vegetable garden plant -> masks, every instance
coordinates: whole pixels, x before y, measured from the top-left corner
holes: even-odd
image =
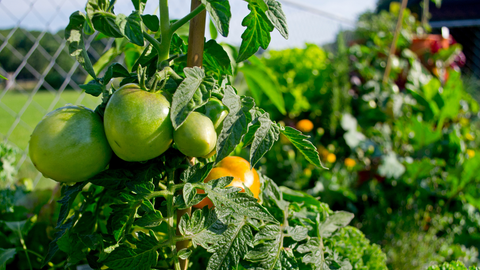
[[[30,155],[37,168],[48,177],[63,183],[61,204],[56,231],[42,266],[59,264],[67,268],[86,262],[95,269],[385,269],[385,256],[377,246],[372,246],[357,229],[346,226],[354,216],[350,213],[330,210],[327,205],[304,193],[277,186],[273,181],[252,169],[283,133],[314,166],[322,167],[317,150],[300,131],[280,125],[271,120],[268,113],[257,107],[251,97],[238,95],[231,82],[235,64],[225,50],[214,40],[204,41],[205,16],[208,11],[217,32],[227,37],[231,12],[228,0],[212,0],[192,1],[192,11],[180,20],[169,20],[168,0],[159,0],[160,16],[143,13],[147,0],[131,0],[135,9],[129,16],[114,13],[114,1],[90,0],[86,6],[86,14],[79,11],[72,14],[65,32],[70,52],[88,73],[91,81],[81,86],[89,94],[103,97],[103,102],[93,111],[85,107],[69,106],[53,111],[44,118],[33,132],[30,144]],[[270,32],[276,29],[287,39],[288,33],[285,17],[279,2],[272,0],[246,0],[250,12],[241,23],[246,27],[235,61],[239,62],[247,59],[261,47],[266,49],[270,41]],[[85,36],[114,37],[116,46],[104,54],[97,63],[92,64],[85,47]],[[238,148],[249,149],[249,160],[228,156]],[[176,32],[190,20],[189,38],[182,38]],[[125,64],[113,63],[118,56],[124,56]]]

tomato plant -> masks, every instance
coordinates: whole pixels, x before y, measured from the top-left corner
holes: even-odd
[[[145,0],[132,0],[135,10],[129,15],[113,13],[115,1],[88,0],[85,13],[78,11],[72,14],[65,32],[70,52],[91,76],[82,87],[87,93],[103,97],[103,102],[94,111],[103,118],[106,137],[115,154],[106,169],[84,181],[73,185],[63,185],[56,231],[43,262],[58,264],[56,253],[60,250],[67,255],[65,268],[87,262],[92,269],[253,269],[307,269],[352,269],[352,263],[360,269],[368,263],[376,266],[368,269],[385,269],[385,256],[376,245],[371,245],[357,229],[345,226],[354,218],[351,213],[331,210],[323,203],[305,193],[278,186],[265,176],[257,175],[253,169],[282,133],[313,166],[322,167],[317,150],[304,134],[294,128],[282,126],[271,120],[269,114],[257,106],[251,97],[238,95],[231,83],[234,65],[226,51],[214,39],[204,43],[205,15],[208,11],[218,33],[227,37],[231,14],[228,0],[192,0],[192,11],[180,20],[170,21],[167,0],[159,0],[159,14],[144,14]],[[288,37],[286,18],[277,0],[246,0],[250,12],[241,23],[246,27],[236,59],[240,63],[261,48],[266,49],[270,41],[270,32],[277,29],[284,37]],[[125,58],[126,66],[113,62],[114,58],[102,56],[97,63],[91,63],[84,44],[85,36],[99,32],[99,38],[115,38],[123,52],[115,55]],[[359,262],[341,247],[356,246],[355,255],[374,254],[371,262]],[[228,157],[241,145],[248,153],[248,161]],[[181,37],[175,32],[191,20],[189,38]],[[215,207],[205,207],[191,211],[191,207],[200,203],[205,199],[210,199]],[[220,112],[214,113],[210,108],[211,104],[221,100]],[[185,136],[197,133],[203,136],[205,128],[210,130],[204,139]],[[221,167],[233,174],[211,176]],[[207,158],[200,157],[214,148],[216,152]],[[349,234],[363,240],[349,242]],[[77,158],[86,158],[80,152]],[[244,184],[249,188],[243,193]]]
[[[79,182],[84,181],[105,169],[111,158],[112,151],[106,139],[102,121],[98,114],[87,108],[80,106],[66,106],[51,112],[44,117],[36,127],[31,136],[29,144],[29,151],[31,159],[36,168],[46,177],[53,179],[60,182]]]

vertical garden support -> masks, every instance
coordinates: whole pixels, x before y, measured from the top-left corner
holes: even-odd
[[[204,46],[205,27],[206,17],[206,11],[204,10],[196,16],[190,20],[189,35],[187,58],[187,67],[202,66]],[[177,242],[177,250],[180,250],[189,246],[189,240]],[[191,12],[195,11],[201,4],[200,0],[191,0]],[[191,214],[191,208],[183,210],[179,210],[177,214],[177,221],[186,213]],[[187,269],[188,263],[188,259],[184,260],[180,260],[180,265],[182,270]],[[180,234],[177,227],[177,234]]]

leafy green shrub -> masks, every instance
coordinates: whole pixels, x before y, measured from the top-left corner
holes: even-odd
[[[462,262],[456,261],[454,262],[446,262],[440,265],[432,266],[431,266],[426,270],[476,270],[480,269],[480,268],[471,266],[472,267],[467,268]]]

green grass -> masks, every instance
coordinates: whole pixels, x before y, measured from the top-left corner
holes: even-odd
[[[37,92],[33,97],[31,102],[25,109],[24,107],[30,99],[30,93],[14,91],[9,91],[2,98],[0,90],[0,141],[6,141],[19,149],[18,160],[25,154],[30,136],[37,123],[41,120],[44,115],[50,111],[63,106],[69,103],[78,105],[80,104],[93,109],[101,102],[101,99],[93,97],[84,93],[71,90],[72,91],[65,91],[61,94],[44,91]],[[38,171],[33,166],[28,157],[19,169],[19,177],[34,178],[38,175]],[[42,187],[45,182],[43,178],[36,187]],[[20,113],[20,121],[13,129],[15,122]]]

